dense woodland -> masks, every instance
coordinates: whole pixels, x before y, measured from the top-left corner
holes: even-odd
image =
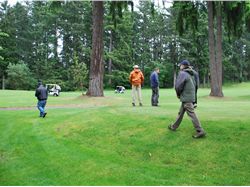
[[[93,14],[95,3],[86,1],[33,1],[18,3],[11,7],[6,0],[0,4],[0,73],[1,79],[0,83],[2,89],[35,89],[38,78],[45,83],[58,83],[64,92],[89,88],[89,82],[95,75],[91,74],[97,66],[92,64],[94,46],[97,42],[101,51],[101,55],[99,59],[104,77],[100,79],[104,88],[113,88],[119,84],[129,88],[128,76],[134,64],[138,64],[145,75],[144,87],[149,87],[149,75],[155,67],[160,67],[160,87],[165,88],[173,87],[178,68],[177,64],[183,59],[188,59],[199,73],[201,86],[207,87],[213,85],[213,70],[221,70],[218,72],[222,83],[250,81],[250,2],[244,2],[206,2],[176,2],[170,7],[159,6],[160,2],[142,1],[136,5],[130,2],[114,2],[108,1],[102,2],[103,15]],[[94,21],[93,16],[103,16],[102,37],[93,34]],[[221,40],[221,44],[215,45],[215,53],[211,54],[211,37],[216,34],[211,34],[211,29],[218,33],[215,43]],[[221,59],[221,68],[211,65],[211,55],[215,59],[215,63]],[[210,24],[212,19],[215,28]]]

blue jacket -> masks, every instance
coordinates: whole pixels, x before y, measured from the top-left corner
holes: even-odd
[[[155,71],[154,70],[151,74],[150,79],[152,89],[153,88],[159,87],[159,82],[158,73]]]

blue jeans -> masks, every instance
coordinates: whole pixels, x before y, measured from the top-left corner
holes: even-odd
[[[38,100],[37,107],[40,112],[40,117],[44,117],[43,116],[45,112],[46,100],[40,100],[39,102]]]

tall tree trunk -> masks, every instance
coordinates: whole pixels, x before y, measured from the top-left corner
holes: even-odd
[[[205,89],[206,85],[206,73],[204,73],[203,78],[203,86]]]
[[[59,33],[58,34],[59,30],[58,32],[57,22],[55,23],[56,27],[55,25],[54,36],[55,34],[54,43],[54,58],[57,64],[58,62],[59,64],[58,52],[57,51],[58,49],[58,45]]]
[[[173,71],[174,69],[173,74],[173,88],[175,88],[176,81],[177,75],[177,70],[178,72],[176,64],[177,64],[176,52],[177,53],[179,53],[175,50],[177,50],[176,47],[176,39],[174,36],[174,42],[173,40],[170,44],[170,56],[171,60],[173,63]]]
[[[89,84],[89,88],[87,94],[87,95],[92,96],[103,96],[103,76],[104,72],[103,55],[103,26],[104,12],[104,8],[103,1],[93,1],[93,25],[92,46],[92,51],[91,58],[90,71]]]
[[[208,15],[209,33],[209,53],[210,69],[210,73],[211,89],[210,96],[214,96],[219,97],[223,96],[222,91],[222,84],[220,84],[220,79],[223,79],[218,77],[222,76],[223,75],[219,72],[221,71],[216,68],[220,67],[217,65],[218,62],[216,58],[215,51],[215,41],[214,28],[213,7],[213,3],[212,1],[208,1]],[[222,52],[222,50],[220,51],[218,51],[218,53]],[[219,46],[217,44],[217,50]],[[220,58],[219,55],[218,57]],[[219,42],[218,40],[217,42]]]
[[[5,88],[5,77],[3,73],[2,80],[2,90],[6,89]]]
[[[176,65],[174,65],[175,67],[174,67],[173,80],[173,87],[175,90],[176,79],[177,75],[176,71]]]
[[[223,2],[218,1],[217,4],[218,5],[217,10],[217,14],[216,12],[217,18],[217,36],[216,49],[217,47],[216,54],[217,76],[218,84],[218,88],[217,92],[215,96],[222,97],[223,97],[222,88],[222,52],[223,54],[222,45],[222,5],[221,3]]]
[[[112,60],[113,59],[109,58],[108,71],[108,72],[110,76],[108,82],[111,87],[112,81],[111,77],[112,71]],[[109,49],[109,53],[113,52],[112,51],[113,45],[112,46],[113,40],[113,33],[111,29],[110,38]]]

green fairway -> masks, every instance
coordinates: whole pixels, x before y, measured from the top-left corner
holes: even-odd
[[[47,115],[44,119],[38,117],[39,113],[36,107],[36,99],[33,91],[6,91],[0,90],[0,185],[119,185],[223,185],[250,185],[250,117],[249,113],[250,107],[250,83],[244,83],[223,88],[225,98],[221,99],[208,97],[210,89],[199,89],[199,95],[197,113],[203,127],[207,133],[207,137],[203,139],[192,139],[194,129],[190,120],[186,115],[179,129],[175,132],[167,130],[166,126],[175,120],[180,104],[173,89],[160,89],[160,107],[150,107],[151,89],[142,89],[144,107],[132,107],[130,90],[126,90],[125,94],[116,94],[112,91],[106,91],[104,98],[91,98],[84,96],[79,92],[62,92],[61,96],[57,97],[50,96],[47,105]]]

